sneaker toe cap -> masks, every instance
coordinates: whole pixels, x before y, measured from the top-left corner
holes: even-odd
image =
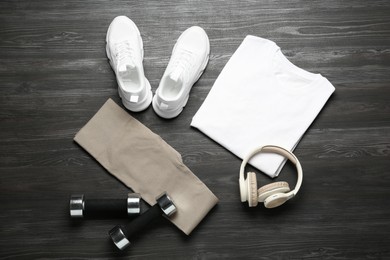
[[[187,49],[194,51],[202,51],[202,52],[207,50],[209,45],[209,41],[208,37],[206,33],[201,27],[197,26],[193,26],[184,31],[179,44]]]
[[[115,17],[110,26],[109,35],[109,39],[110,39],[115,42],[124,40],[129,39],[129,37],[136,39],[138,34],[137,29],[134,23],[128,17],[124,16]]]

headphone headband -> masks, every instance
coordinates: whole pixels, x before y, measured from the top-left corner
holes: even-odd
[[[254,149],[250,154],[245,157],[241,165],[240,170],[240,175],[239,177],[240,181],[244,181],[244,173],[245,167],[249,160],[255,155],[259,153],[275,153],[283,156],[290,160],[296,167],[298,176],[297,181],[297,182],[294,189],[288,193],[291,197],[295,196],[298,192],[301,186],[303,177],[303,171],[300,163],[296,156],[291,152],[279,146],[271,145],[267,145]]]

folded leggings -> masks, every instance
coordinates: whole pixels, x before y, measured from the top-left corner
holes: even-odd
[[[156,203],[155,198],[165,191],[169,194],[177,207],[177,212],[169,219],[188,236],[218,201],[217,197],[207,188],[205,184],[196,177],[182,162],[181,155],[157,135],[131,116],[114,102],[110,98],[93,117],[76,135],[74,140],[89,153],[106,169],[113,175],[134,191],[140,193],[143,199],[151,205]]]

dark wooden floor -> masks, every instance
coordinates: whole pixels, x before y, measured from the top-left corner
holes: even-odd
[[[138,258],[193,259],[257,258],[266,259],[390,259],[390,1],[200,1],[59,1],[47,0],[25,1],[1,0],[0,8],[0,259],[84,259]],[[125,195],[129,190],[109,174],[92,158],[72,140],[74,135],[97,111],[109,97],[119,103],[114,75],[107,61],[104,48],[106,29],[116,15],[127,15],[137,24],[143,37],[145,54],[144,66],[147,77],[155,90],[167,64],[174,44],[181,32],[192,25],[201,25],[209,35],[211,46],[210,61],[204,75],[194,87],[185,111],[175,120],[161,120],[151,108],[139,114],[130,113],[181,153],[186,164],[220,199],[219,203],[189,237],[164,220],[135,241],[131,249],[119,253],[106,235],[109,229],[124,220],[95,220],[73,224],[68,215],[69,194],[83,193],[90,197],[116,197]],[[250,210],[239,201],[238,172],[241,161],[226,150],[189,125],[191,119],[204,100],[223,67],[248,33],[274,40],[292,62],[305,69],[326,76],[337,89],[296,148],[296,154],[301,160],[305,175],[302,190],[295,199],[275,210],[268,210],[260,206]],[[287,166],[279,179],[295,182],[292,168]],[[259,182],[270,183],[270,179],[258,173]]]

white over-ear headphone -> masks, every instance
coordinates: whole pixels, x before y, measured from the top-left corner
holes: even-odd
[[[301,165],[296,156],[291,152],[281,147],[272,145],[267,145],[258,148],[251,152],[243,161],[240,168],[240,172],[239,181],[241,201],[243,202],[248,201],[249,207],[253,207],[257,206],[258,202],[264,202],[265,208],[276,208],[295,196],[298,192],[301,186],[303,177],[303,173]],[[276,153],[289,159],[296,167],[298,175],[297,182],[295,188],[291,192],[287,182],[277,182],[269,184],[257,189],[257,185],[256,174],[253,172],[248,172],[246,180],[244,177],[244,170],[246,165],[251,158],[258,153]]]

